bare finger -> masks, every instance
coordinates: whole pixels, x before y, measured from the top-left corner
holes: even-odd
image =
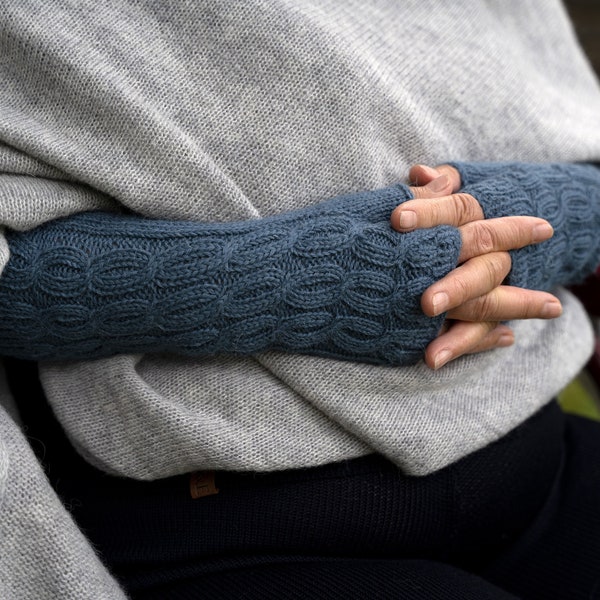
[[[471,194],[458,193],[448,196],[426,199],[423,197],[406,201],[394,209],[391,216],[391,224],[394,229],[404,232],[413,230],[417,228],[428,228],[440,225],[449,225],[457,227],[464,225],[472,221],[478,221],[484,219],[484,213],[478,201]],[[421,191],[426,188],[414,188]]]
[[[562,307],[560,301],[554,296],[546,292],[525,289],[509,286],[499,286],[483,296],[467,302],[449,311],[448,318],[469,321],[502,321],[518,319],[530,319],[534,318],[549,319],[559,317],[562,313]]]
[[[411,185],[420,186],[426,185],[438,177],[442,175],[442,173],[436,169],[426,165],[418,164],[411,167],[409,171],[409,180]]]
[[[440,175],[425,185],[421,186],[414,186],[410,188],[414,198],[421,199],[429,199],[437,197],[443,197],[452,193],[451,181],[447,175]]]
[[[445,174],[449,176],[451,184],[451,193],[457,192],[461,186],[461,179],[460,174],[457,169],[449,165],[445,164],[434,167],[420,164],[412,166],[409,172],[409,177],[411,184],[421,186],[426,185],[434,179],[443,174]]]
[[[514,335],[510,327],[493,322],[465,322],[459,321],[452,324],[448,331],[440,335],[428,345],[425,354],[425,362],[431,369],[438,369],[449,362],[465,354],[486,350],[500,346],[506,346],[514,343]]]
[[[429,287],[422,295],[421,304],[424,313],[429,316],[435,316],[486,294],[499,286],[510,272],[511,260],[508,252],[495,252],[472,258]],[[468,319],[472,321],[480,319]]]
[[[500,347],[507,347],[513,344],[515,340],[514,333],[511,328],[506,325],[499,325],[485,336],[481,342],[467,352],[467,354],[472,354],[481,352]]]
[[[464,262],[475,256],[481,255],[492,252],[514,250],[532,244],[544,241],[553,236],[553,228],[548,222],[541,218],[525,216],[513,216],[477,221],[464,224],[460,228],[462,244],[458,262]]]

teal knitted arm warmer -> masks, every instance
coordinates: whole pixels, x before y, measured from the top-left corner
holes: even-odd
[[[437,335],[445,316],[430,319],[421,312],[420,297],[425,289],[456,266],[461,240],[456,228],[444,227],[404,234],[392,231],[388,222],[394,206],[412,196],[408,187],[399,186],[337,198],[307,209],[252,221],[218,224],[161,221],[104,213],[87,213],[51,222],[31,231],[7,234],[11,257],[0,279],[0,353],[30,359],[87,359],[129,352],[167,351],[194,356],[219,353],[247,354],[272,349],[384,364],[408,365],[419,361],[427,344]]]
[[[541,244],[528,246],[512,252],[512,267],[508,280],[509,284],[524,288],[549,290],[558,285],[569,285],[580,282],[593,272],[600,262],[600,169],[592,165],[574,164],[480,163],[451,163],[459,170],[464,188],[460,191],[471,194],[479,201],[487,218],[517,215],[527,215],[540,217],[549,221],[555,230],[553,238]]]

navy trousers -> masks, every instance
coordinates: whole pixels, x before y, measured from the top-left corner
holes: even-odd
[[[552,402],[504,438],[444,469],[426,477],[408,477],[378,454],[315,468],[263,474],[219,472],[207,477],[219,492],[193,499],[188,475],[152,482],[141,482],[109,476],[86,464],[72,449],[46,404],[33,364],[10,360],[6,369],[34,447],[44,451],[42,460],[50,481],[113,573],[133,598],[170,600],[209,598],[337,598],[478,599],[600,599],[600,424],[565,414]]]

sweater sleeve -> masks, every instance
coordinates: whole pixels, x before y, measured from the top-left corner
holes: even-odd
[[[478,163],[451,163],[459,170],[464,188],[460,191],[471,194],[479,201],[487,218],[520,215],[536,216],[548,220],[554,228],[554,236],[543,243],[512,251],[512,267],[508,280],[509,284],[524,288],[549,290],[558,285],[569,285],[580,282],[593,272],[600,263],[600,170],[593,165],[577,164]]]
[[[27,232],[8,233],[11,257],[0,279],[0,353],[28,359],[85,359],[132,352],[172,352],[195,356],[220,353],[253,353],[271,349],[382,364],[408,365],[419,361],[427,344],[436,336],[445,317],[427,318],[420,309],[420,297],[425,289],[456,266],[461,240],[456,228],[440,227],[401,235],[390,229],[389,216],[395,205],[411,197],[409,187],[398,185],[386,189],[340,197],[303,210],[246,222],[216,224],[162,221],[99,212],[86,213],[54,221]]]

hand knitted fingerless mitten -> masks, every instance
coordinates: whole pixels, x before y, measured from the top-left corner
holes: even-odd
[[[600,169],[590,165],[568,164],[480,163],[452,163],[460,172],[463,186],[462,191],[473,195],[480,203],[487,218],[522,215],[538,216],[549,221],[554,229],[554,236],[543,243],[512,251],[512,267],[508,280],[509,284],[524,288],[549,290],[558,285],[568,285],[582,281],[600,264]]]
[[[408,187],[399,186],[337,198],[308,209],[252,221],[218,224],[156,221],[106,213],[86,213],[44,224],[35,230],[7,235],[12,256],[0,279],[0,353],[31,359],[71,359],[94,358],[126,352],[166,351],[194,355],[222,353],[252,353],[273,349],[378,363],[406,365],[418,362],[427,344],[437,335],[445,316],[430,319],[421,312],[420,297],[425,289],[456,266],[461,240],[456,228],[443,227],[403,234],[392,231],[388,222],[394,206],[412,196]]]

